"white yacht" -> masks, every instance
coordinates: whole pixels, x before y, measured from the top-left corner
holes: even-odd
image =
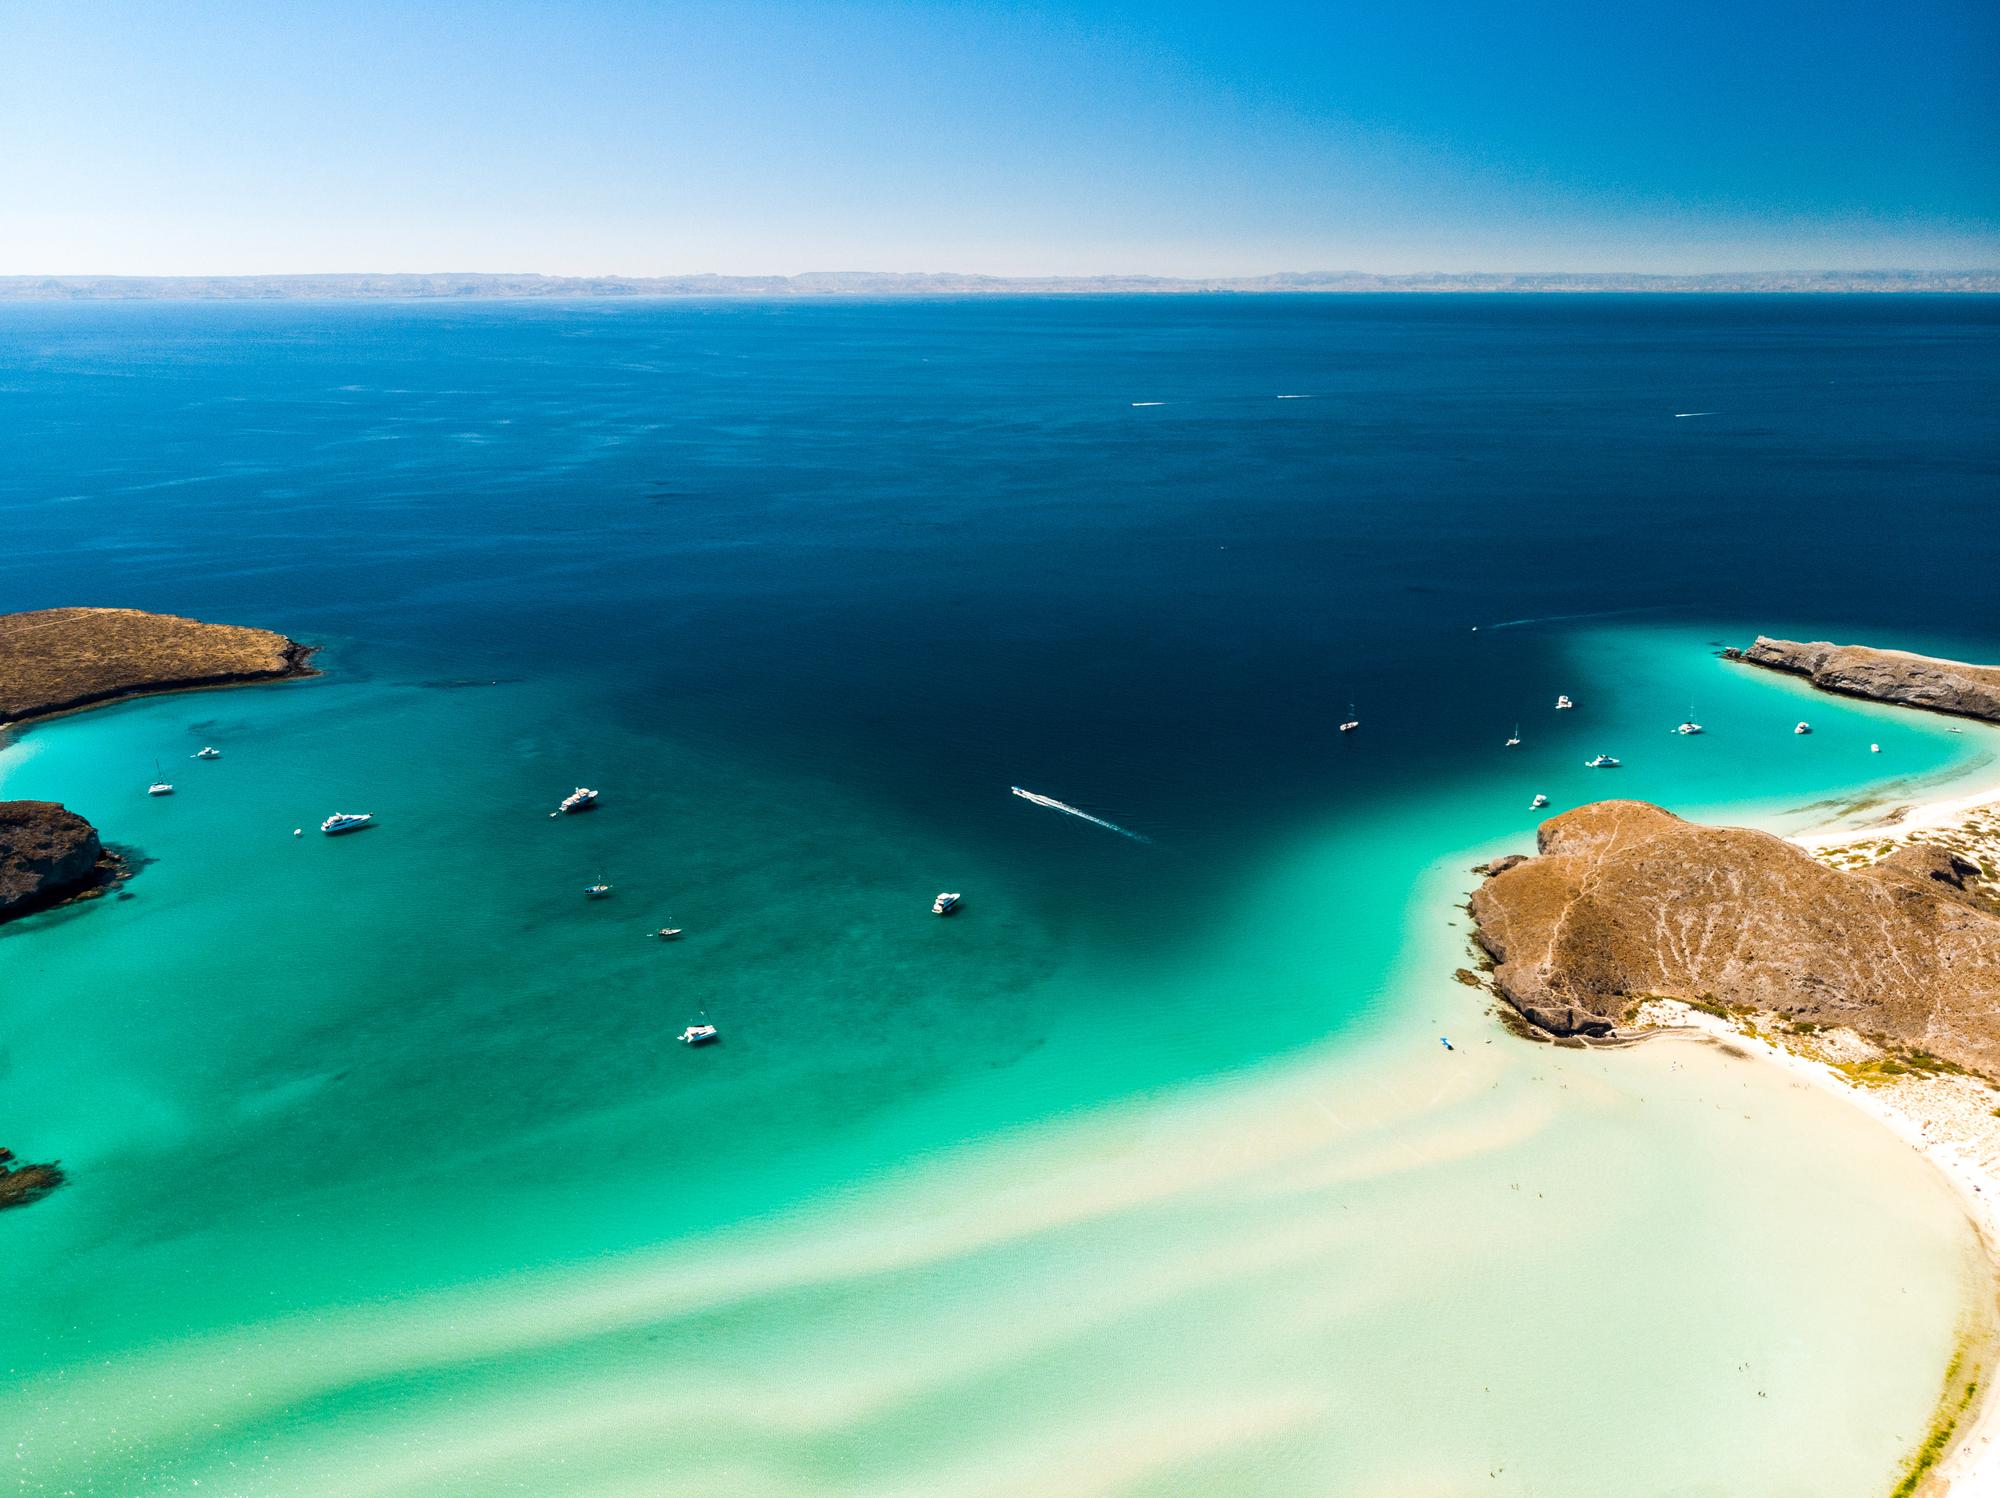
[[[1691,705],[1687,719],[1678,725],[1675,731],[1682,736],[1691,736],[1703,734],[1704,730],[1701,724],[1695,718],[1694,709]]]
[[[147,787],[147,795],[152,796],[166,796],[174,793],[174,786],[170,783],[163,781],[156,781]]]
[[[1349,715],[1347,720],[1339,723],[1339,731],[1344,734],[1359,728],[1360,723],[1355,714],[1354,704],[1350,703],[1348,711]]]
[[[676,940],[683,935],[683,928],[663,927],[658,929],[657,934],[658,939],[665,941]]]
[[[1567,710],[1572,709],[1574,705],[1572,700],[1566,695],[1559,695],[1555,705],[1557,710]]]
[[[206,746],[196,752],[192,757],[199,759],[208,760],[219,758],[222,751],[211,746]]]
[[[1870,743],[1870,753],[1879,753],[1881,752],[1879,743]]]
[[[1804,735],[1812,733],[1811,725],[1805,721],[1800,721],[1795,726],[1793,732],[1798,735]]]
[[[598,882],[586,887],[585,894],[587,899],[600,899],[608,896],[613,889],[608,883]]]
[[[1536,794],[1531,802],[1531,809],[1540,809],[1546,807],[1549,803],[1549,798],[1544,794]]]
[[[962,898],[962,894],[955,892],[939,893],[933,904],[933,914],[943,916],[951,914],[958,906]]]
[[[1587,768],[1615,768],[1620,767],[1622,761],[1607,754],[1600,753],[1584,763]]]
[[[557,811],[551,813],[551,817],[582,811],[592,806],[598,798],[599,793],[593,789],[578,787],[560,802]]]
[[[372,814],[335,813],[323,821],[320,828],[323,834],[333,835],[351,831],[372,823]]]
[[[718,1037],[718,1031],[712,1023],[687,1026],[677,1038],[684,1044],[691,1046],[697,1046],[715,1041]]]

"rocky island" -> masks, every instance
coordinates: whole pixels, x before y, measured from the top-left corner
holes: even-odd
[[[1535,858],[1501,860],[1471,899],[1479,943],[1493,959],[1496,988],[1530,1023],[1557,1035],[1606,1036],[1632,1021],[1648,1000],[1673,999],[1713,1011],[1774,1014],[1810,1026],[1844,1027],[1969,1071],[2000,1076],[2000,909],[1981,888],[1983,869],[1958,853],[1930,844],[1908,842],[1862,868],[1835,867],[1798,845],[1759,831],[1695,825],[1647,802],[1607,801],[1581,807],[1542,824]]]
[[[52,801],[0,801],[0,922],[101,890],[122,872],[122,862],[104,848],[94,827],[84,818]]]
[[[1804,643],[1759,636],[1747,650],[1725,650],[1725,658],[1805,677],[1824,690],[1889,703],[2000,723],[2000,667],[1979,665],[1894,650],[1821,641]]]
[[[308,660],[312,649],[266,629],[204,623],[181,617],[127,609],[74,607],[0,615],[0,725],[21,722],[142,695],[277,680],[314,674]]]

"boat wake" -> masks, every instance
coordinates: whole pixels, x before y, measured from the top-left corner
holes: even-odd
[[[1534,617],[1498,622],[1483,627],[1488,630],[1522,627],[1545,623],[1627,616],[1660,611],[1663,605]]]
[[[1014,786],[1010,788],[1013,795],[1035,804],[1079,818],[1138,842],[1150,843],[1150,839],[1130,830],[1055,799]]]

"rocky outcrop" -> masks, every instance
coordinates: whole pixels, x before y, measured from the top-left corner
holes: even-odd
[[[1766,1010],[1879,1036],[2000,1077],[2000,913],[1968,885],[1972,867],[1940,848],[1912,845],[1863,870],[1836,870],[1795,845],[1763,832],[1692,824],[1646,802],[1607,801],[1581,807],[1542,824],[1537,855],[1489,877],[1471,898],[1479,942],[1495,961],[1494,979],[1502,994],[1532,1023],[1557,1034],[1608,1035],[1645,998],[1656,996]]]
[[[1800,643],[1760,636],[1748,650],[1724,652],[1729,658],[1806,677],[1823,690],[2000,723],[2000,667],[1977,665],[1886,649],[1821,642]]]
[[[42,801],[0,801],[0,921],[52,905],[96,886],[103,877],[100,866],[104,853],[97,833],[88,821],[57,803]]]
[[[22,721],[140,695],[280,679],[311,674],[310,649],[274,632],[247,627],[209,624],[180,617],[126,609],[64,608],[0,615],[0,724]]]
[[[65,1177],[58,1162],[40,1163],[17,1163],[10,1150],[0,1148],[0,1209],[26,1205],[40,1199],[64,1183]]]

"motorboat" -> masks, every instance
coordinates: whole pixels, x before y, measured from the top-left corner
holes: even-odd
[[[1348,719],[1338,725],[1340,733],[1347,733],[1359,728],[1360,722],[1355,715],[1354,705],[1350,702],[1348,712]]]
[[[1540,809],[1546,807],[1549,803],[1549,798],[1544,794],[1536,794],[1531,802],[1531,809]]]
[[[599,793],[593,789],[578,787],[560,802],[556,812],[551,813],[551,817],[567,814],[572,814],[590,808],[598,798]]]
[[[197,759],[210,760],[220,757],[221,751],[211,746],[205,746],[192,756]]]
[[[1555,705],[1557,710],[1568,710],[1574,707],[1573,701],[1566,695],[1559,695]]]
[[[677,1038],[684,1044],[691,1046],[697,1046],[713,1042],[719,1038],[718,1030],[712,1023],[687,1026]]]
[[[1870,752],[1879,754],[1881,751],[1879,743],[1870,743]]]
[[[1601,753],[1584,763],[1586,768],[1618,768],[1621,764],[1620,759]]]
[[[943,916],[953,913],[961,902],[962,894],[954,892],[939,893],[933,903],[933,914]]]
[[[1809,734],[1813,731],[1809,722],[1801,721],[1795,725],[1793,732],[1797,735],[1805,735]]]
[[[372,823],[372,814],[335,813],[323,821],[320,828],[323,834],[334,835],[351,831]]]

